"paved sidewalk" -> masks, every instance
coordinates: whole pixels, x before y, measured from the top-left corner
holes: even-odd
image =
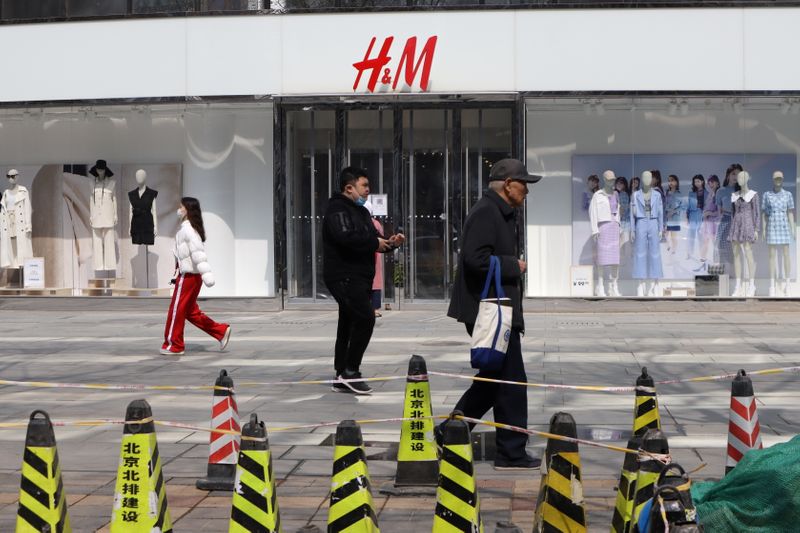
[[[332,378],[332,347],[337,315],[331,310],[254,313],[231,309],[203,302],[212,317],[234,324],[234,332],[228,352],[220,354],[214,341],[189,326],[186,356],[171,358],[158,355],[164,311],[130,308],[83,311],[6,310],[1,304],[0,379],[72,382],[211,385],[222,367],[238,382]],[[644,365],[657,380],[800,365],[798,305],[790,302],[752,306],[740,302],[698,305],[671,301],[666,313],[653,304],[570,303],[562,305],[531,305],[542,312],[525,314],[528,330],[522,342],[529,381],[554,384],[632,385]],[[211,401],[208,391],[150,391],[145,394],[110,390],[40,389],[4,386],[0,422],[26,420],[33,408],[46,409],[54,420],[123,418],[127,403],[145,396],[158,419],[208,426]],[[718,478],[724,470],[730,383],[725,381],[660,386],[661,419],[675,459],[690,470],[707,463],[695,479]],[[339,394],[319,385],[236,387],[242,422],[254,411],[271,427],[366,418],[388,418],[402,415],[403,380],[378,383],[369,398]],[[438,310],[386,311],[378,324],[362,370],[366,376],[404,375],[411,353],[425,356],[429,369],[470,375],[465,330]],[[59,427],[55,430],[74,531],[108,530],[122,427],[105,426],[91,428]],[[302,431],[270,433],[284,531],[291,532],[309,523],[325,531],[332,449],[329,444],[333,426]],[[208,433],[159,427],[157,431],[175,532],[227,531],[231,495],[195,490],[195,479],[205,476]],[[530,389],[528,395],[531,428],[545,430],[551,414],[568,411],[576,418],[582,437],[623,446],[632,426],[633,394]],[[497,520],[511,520],[527,531],[532,525],[539,473],[499,473],[484,459],[476,465],[485,529],[491,533]],[[800,423],[796,373],[754,377],[765,446],[790,439]],[[601,448],[580,448],[590,531],[608,531],[622,455]],[[0,531],[13,531],[25,430],[0,428]],[[382,532],[429,531],[434,507],[433,497],[388,496],[374,493]],[[373,487],[391,483],[399,429],[396,424],[363,425]],[[433,414],[447,414],[469,382],[452,378],[432,377]],[[540,455],[544,441],[530,439],[530,452]]]

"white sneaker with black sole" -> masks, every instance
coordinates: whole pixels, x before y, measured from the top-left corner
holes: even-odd
[[[365,381],[347,381],[350,380],[361,379],[361,372],[348,372],[346,371],[338,376],[337,375],[338,384],[344,385],[346,387],[355,394],[367,395],[372,393],[372,389]]]

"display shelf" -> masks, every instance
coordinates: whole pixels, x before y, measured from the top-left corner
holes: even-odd
[[[80,290],[80,295],[89,297],[108,296],[144,297],[159,296],[157,297],[170,296],[170,288],[139,288],[105,287],[88,287]]]
[[[0,297],[5,296],[71,296],[73,292],[72,289],[66,288],[24,288],[4,287],[0,287]]]

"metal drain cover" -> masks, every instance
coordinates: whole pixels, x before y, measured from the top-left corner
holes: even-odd
[[[563,321],[556,323],[556,327],[561,328],[599,328],[606,327],[604,323],[597,321]]]

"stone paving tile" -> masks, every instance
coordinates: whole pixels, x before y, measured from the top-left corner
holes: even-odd
[[[135,304],[122,301],[120,311],[9,311],[0,306],[9,341],[0,346],[4,379],[210,385],[223,367],[239,382],[331,378],[330,348],[336,325],[336,310],[257,313],[220,307],[219,319],[239,324],[228,352],[220,356],[198,331],[188,328],[188,356],[166,360],[149,347],[160,337],[164,309],[122,310]],[[527,307],[541,312],[525,314],[528,328],[523,347],[529,381],[552,384],[633,385],[643,366],[658,380],[794,365],[799,363],[800,304],[789,302],[764,303],[644,302],[634,307],[624,302],[531,301]],[[663,430],[671,440],[673,457],[689,469],[708,464],[694,475],[697,480],[719,478],[724,471],[730,381],[658,385]],[[3,387],[5,406],[0,421],[25,420],[33,407],[46,408],[55,420],[122,417],[130,400],[146,396],[157,418],[208,427],[211,401],[207,391],[134,392],[60,389],[19,389]],[[375,383],[375,395],[365,398],[333,393],[326,385],[237,387],[242,422],[254,411],[270,428],[344,419],[396,417],[403,397],[404,381]],[[122,432],[120,426],[88,428],[58,427],[56,431],[74,531],[108,530]],[[365,376],[403,375],[410,352],[425,355],[429,369],[471,376],[463,328],[436,310],[384,313],[364,361]],[[336,430],[332,427],[270,434],[285,532],[311,523],[325,530],[333,446],[318,446]],[[231,494],[197,491],[193,483],[207,471],[208,432],[159,427],[158,437],[175,531],[227,531]],[[528,389],[530,427],[545,431],[554,411],[567,410],[596,440],[631,430],[633,399],[629,394],[587,393],[575,391]],[[495,472],[490,461],[477,461],[475,467],[488,532],[497,520],[512,520],[524,530],[531,530],[540,477],[538,472]],[[754,377],[765,444],[794,436],[800,423],[796,373]],[[616,452],[580,446],[589,531],[608,531],[622,456]],[[0,430],[0,531],[13,531],[25,429]],[[374,495],[382,531],[405,533],[430,529],[434,499]],[[469,383],[465,381],[435,376],[431,387],[434,413],[448,413]],[[370,457],[386,451],[399,434],[396,425],[363,426]],[[371,459],[369,465],[374,487],[391,483],[395,462]],[[533,437],[528,452],[540,457],[545,441]],[[42,336],[38,314],[46,312],[52,327]],[[625,440],[600,441],[624,447]],[[13,338],[40,339],[22,343]]]

